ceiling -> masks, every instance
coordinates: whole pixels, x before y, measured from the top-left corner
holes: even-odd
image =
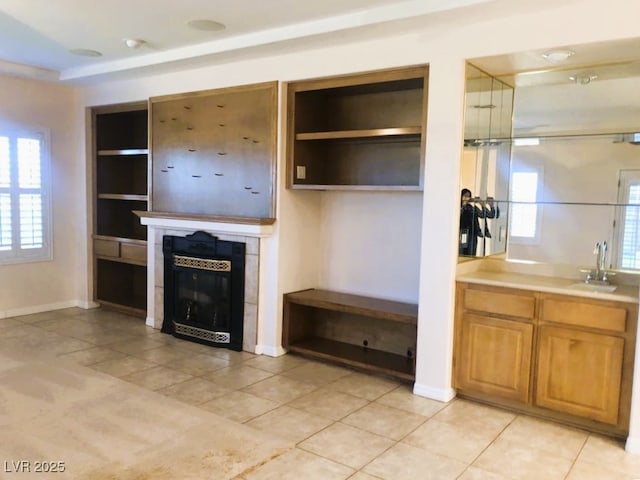
[[[192,59],[254,47],[426,15],[485,2],[490,0],[267,0],[109,0],[101,2],[86,0],[0,0],[0,73],[70,81]],[[189,28],[187,22],[201,19],[212,20],[224,24],[226,29],[218,31],[205,31]],[[85,49],[101,52],[99,57],[78,56],[69,52],[75,49]],[[124,39],[143,40],[144,44],[138,48],[128,48]]]
[[[229,58],[243,52],[262,52],[286,44],[303,48],[304,42],[321,39],[323,43],[342,40],[349,31],[363,35],[363,26],[372,36],[401,21],[422,23],[425,16],[448,14],[461,19],[462,12],[470,19],[480,8],[488,16],[495,9],[520,8],[510,0],[203,0],[108,0],[100,3],[86,0],[0,0],[0,73],[74,83],[98,81],[108,77],[133,75],[149,68],[157,72]],[[542,56],[545,51],[519,52],[496,56],[470,59],[470,63],[516,87],[514,127],[522,135],[574,130],[578,124],[583,131],[640,129],[640,38],[613,42],[557,46],[576,53],[564,62],[552,62]],[[226,28],[218,31],[204,31],[191,28],[186,23],[200,18],[223,23]],[[78,56],[69,52],[74,49],[89,49],[102,53],[99,57]],[[568,77],[582,75],[598,78],[584,85],[571,81]],[[139,39],[145,42],[138,48],[128,48],[124,39]],[[555,0],[538,0],[537,5],[553,4]]]

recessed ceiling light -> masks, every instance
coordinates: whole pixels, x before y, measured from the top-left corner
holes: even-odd
[[[196,19],[187,22],[187,25],[191,28],[198,30],[205,31],[220,31],[225,29],[227,27],[223,24],[212,20],[202,19]]]
[[[542,57],[548,60],[553,63],[559,63],[565,61],[572,56],[575,55],[575,52],[567,49],[568,50],[553,50],[543,53]]]
[[[101,57],[102,53],[98,51],[89,49],[83,49],[79,48],[81,49],[75,49],[69,50],[69,52],[75,55],[90,57]]]
[[[135,49],[139,48],[145,44],[147,42],[141,39],[137,39],[125,38],[124,41],[125,44],[128,48]]]

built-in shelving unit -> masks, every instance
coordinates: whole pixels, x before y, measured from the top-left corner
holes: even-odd
[[[415,352],[418,305],[318,289],[311,289],[284,294],[283,347],[288,351],[410,381],[415,378]]]
[[[288,187],[296,189],[337,190],[422,190],[423,156],[425,137],[428,67],[425,66],[289,83],[288,89]]]
[[[132,105],[97,108],[93,110],[94,157],[94,295],[96,302],[140,316],[146,315],[146,251],[147,231],[133,211],[147,211],[149,198],[148,185],[149,162],[148,157],[148,109],[146,103]]]

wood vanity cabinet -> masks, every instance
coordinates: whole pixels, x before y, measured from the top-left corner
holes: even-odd
[[[490,287],[475,286],[458,288],[456,325],[457,343],[455,362],[455,386],[462,392],[476,392],[496,397],[523,402],[528,402],[533,340],[533,321],[535,310],[535,298],[531,292],[521,291],[497,291]]]
[[[545,294],[540,294],[540,318],[538,330],[538,351],[535,405],[613,425],[628,423],[633,357],[635,350],[635,327],[637,319],[637,305]]]
[[[460,395],[616,436],[625,436],[628,430],[638,304],[459,282],[457,286],[454,367],[454,385]]]

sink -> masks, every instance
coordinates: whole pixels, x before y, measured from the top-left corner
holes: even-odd
[[[582,290],[586,291],[599,292],[612,292],[616,290],[617,286],[615,285],[608,285],[590,284],[582,282],[584,283],[577,283],[570,285],[570,288]]]

